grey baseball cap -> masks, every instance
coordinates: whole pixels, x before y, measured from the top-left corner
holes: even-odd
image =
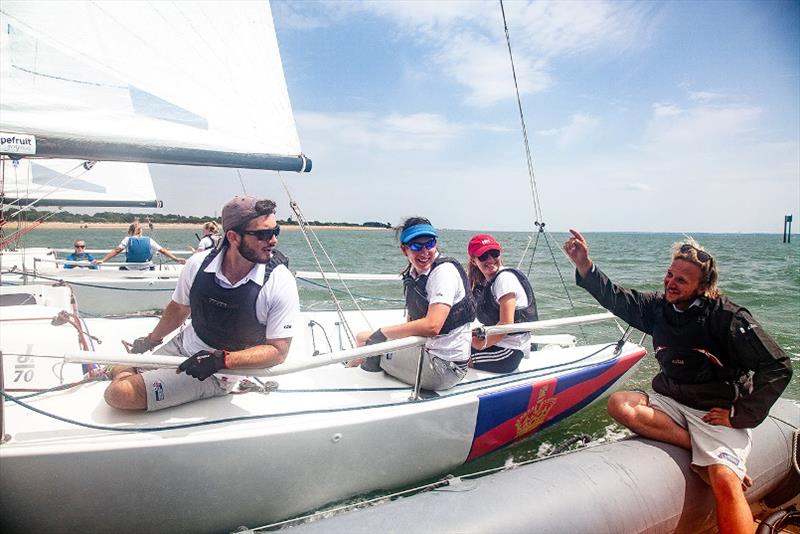
[[[222,223],[224,232],[241,226],[247,223],[248,221],[261,215],[256,209],[256,204],[259,200],[250,196],[237,196],[224,205],[222,212]]]

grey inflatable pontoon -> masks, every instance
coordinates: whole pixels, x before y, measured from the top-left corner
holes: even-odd
[[[291,528],[292,532],[367,533],[445,532],[450,533],[482,532],[525,533],[636,533],[700,532],[715,526],[714,502],[710,489],[690,468],[690,453],[675,446],[639,438],[635,438],[588,448],[457,484]],[[800,474],[798,470],[798,428],[800,424],[800,401],[781,399],[775,404],[767,420],[753,431],[753,446],[748,462],[748,472],[754,483],[744,494],[757,509],[776,508],[798,498],[800,491]]]

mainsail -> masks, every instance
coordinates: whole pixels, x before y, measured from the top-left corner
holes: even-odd
[[[74,158],[103,161],[124,161],[302,171],[310,170],[311,162],[302,154],[288,95],[269,3],[265,1],[150,1],[2,1],[0,11],[0,153],[20,157]]]
[[[143,163],[113,162],[90,162],[79,160],[49,159],[26,159],[14,160],[3,158],[0,179],[0,204],[7,208],[17,208],[57,206],[108,207],[129,207],[152,208],[162,207],[161,201],[157,199],[148,165]]]

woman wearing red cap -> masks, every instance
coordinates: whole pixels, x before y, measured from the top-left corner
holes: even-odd
[[[362,332],[357,335],[359,345],[376,343],[411,336],[423,336],[429,338],[425,345],[423,368],[420,382],[423,389],[442,390],[452,388],[465,376],[470,355],[471,324],[475,317],[475,304],[468,288],[467,276],[463,268],[455,259],[445,257],[438,252],[437,245],[438,233],[427,218],[411,217],[399,229],[400,249],[409,262],[403,273],[404,290],[408,315],[408,322],[382,327],[374,332]],[[361,365],[362,369],[369,371],[383,371],[406,383],[415,384],[418,359],[407,354],[397,353],[390,355],[369,357]],[[357,365],[360,361],[351,361],[351,366]]]
[[[534,321],[539,319],[535,299],[531,285],[526,276],[519,270],[502,266],[502,247],[492,235],[480,234],[473,237],[468,244],[469,264],[468,268],[470,285],[477,305],[477,317],[486,326]],[[507,373],[516,370],[523,357],[528,357],[530,350],[530,332],[514,334],[503,334],[491,335],[484,338],[473,337],[470,365],[476,369],[501,373]]]

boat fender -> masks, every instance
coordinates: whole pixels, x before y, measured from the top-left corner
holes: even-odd
[[[793,469],[790,470],[788,475],[780,483],[780,484],[763,499],[764,503],[770,508],[777,508],[789,502],[800,494],[800,450],[798,442],[800,441],[800,429],[795,429],[792,438],[792,457]]]
[[[800,512],[795,509],[789,509],[787,510],[780,510],[773,513],[768,516],[761,522],[756,531],[756,534],[777,534],[785,531],[785,527],[792,526],[796,527],[800,526]]]

